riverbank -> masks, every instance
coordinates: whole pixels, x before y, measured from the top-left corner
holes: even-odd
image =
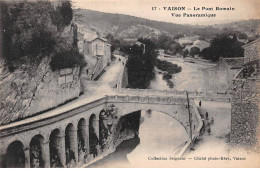
[[[175,57],[177,58],[159,58],[160,60],[169,62],[177,65],[181,67],[182,69],[182,71],[173,75],[175,76],[169,81],[172,81],[174,85],[173,90],[182,91],[194,91],[201,92],[205,90],[205,86],[204,85],[202,69],[207,68],[214,66],[212,63],[208,63],[204,61],[198,61],[193,63],[187,62],[185,58],[179,58]]]
[[[156,62],[156,68],[157,68],[161,71],[157,72],[160,74],[164,74],[163,75],[162,79],[166,81],[169,88],[173,88],[174,87],[174,83],[170,80],[173,78],[173,74],[174,74],[178,73],[182,71],[182,68],[177,65],[167,61],[163,60],[161,60],[157,59]]]

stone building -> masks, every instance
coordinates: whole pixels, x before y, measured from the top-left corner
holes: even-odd
[[[96,38],[89,37],[88,39],[84,39],[83,52],[85,59],[87,63],[87,67],[85,69],[87,73],[86,74],[91,77],[89,78],[92,80],[94,79],[102,73],[105,67],[106,67],[110,64],[111,60],[111,45],[106,42],[108,41],[104,38],[98,37],[94,37]]]

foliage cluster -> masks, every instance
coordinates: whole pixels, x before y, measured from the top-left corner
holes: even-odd
[[[179,43],[173,40],[178,38],[183,35],[178,35],[173,38],[169,37],[171,36],[164,35],[160,35],[156,43],[158,48],[166,50],[165,51],[165,52],[171,55],[176,55],[177,53],[181,53],[181,52],[183,49]]]
[[[57,54],[53,56],[52,61],[51,60],[50,65],[53,71],[60,69],[69,68],[79,66],[84,66],[85,64],[84,56],[80,54],[76,51],[66,51],[58,53]]]
[[[190,55],[193,57],[196,55],[200,54],[200,49],[197,47],[192,47],[190,50]]]
[[[167,71],[168,74],[173,74],[178,73],[182,71],[182,68],[176,64],[174,64],[170,62],[162,60],[157,59],[156,62],[156,66],[159,70],[166,71]]]
[[[7,66],[11,72],[15,70],[19,65],[24,63],[25,60],[29,60],[31,64],[32,63],[37,63],[45,56],[49,56],[52,54],[60,53],[61,47],[64,41],[61,35],[62,30],[59,29],[63,26],[69,25],[71,21],[73,15],[70,2],[68,1],[62,1],[61,5],[55,10],[52,5],[50,1],[36,1],[30,2],[26,1],[12,2],[8,2],[2,1],[0,4],[0,16],[2,16],[3,36],[3,55],[6,62]]]
[[[145,53],[143,53],[143,50],[144,46],[139,46],[135,44],[131,46],[127,46],[122,49],[126,52],[125,53],[129,54],[128,63],[127,61],[128,75],[129,87],[132,88],[137,88],[144,89],[148,87],[150,83],[150,82],[154,77],[154,72],[153,72],[157,57],[157,53],[155,51],[156,47],[154,43],[149,39],[138,39],[138,41],[144,44],[145,44]]]
[[[229,57],[227,58],[236,57],[243,57],[244,55],[244,49],[242,48],[242,44],[239,42],[238,41],[236,35],[235,35],[232,37],[225,35],[218,35],[220,36],[216,36],[211,42],[210,47],[206,48],[201,51],[200,55],[206,59],[213,61],[218,61],[220,57]]]

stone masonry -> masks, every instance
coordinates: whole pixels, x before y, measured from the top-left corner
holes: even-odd
[[[260,98],[259,89],[260,85],[259,74],[259,52],[260,44],[259,46],[260,38],[242,47],[245,49],[245,58],[249,58],[249,62],[248,62],[241,67],[243,67],[237,75],[232,81],[232,100],[231,107],[232,105],[231,112],[231,129],[230,138],[231,144],[235,145],[236,147],[240,147],[253,150],[254,151],[260,151],[259,138],[260,133],[259,128],[259,105]]]

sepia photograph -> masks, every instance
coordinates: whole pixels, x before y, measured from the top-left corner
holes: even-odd
[[[0,0],[0,168],[260,168],[260,162],[260,36],[260,0],[76,0]]]

